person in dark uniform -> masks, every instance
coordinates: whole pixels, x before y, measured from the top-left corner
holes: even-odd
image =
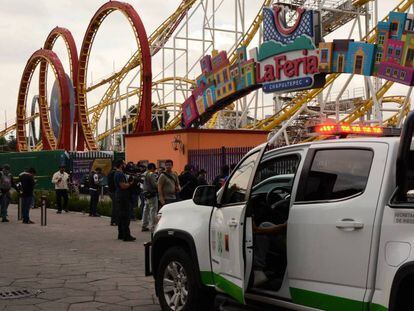
[[[193,172],[194,170],[192,166],[190,165],[185,165],[184,171],[179,177],[179,181],[181,189],[180,193],[179,195],[181,200],[185,200],[192,199],[194,192],[198,185],[198,181]]]
[[[198,186],[207,185],[208,185],[207,179],[206,175],[207,177],[207,171],[203,169],[201,169],[198,173],[197,180]]]
[[[129,189],[132,183],[127,182],[127,179],[123,171],[125,167],[125,163],[122,159],[116,162],[116,171],[114,175],[115,191],[115,197],[117,206],[118,214],[118,239],[128,242],[130,241],[134,241],[137,239],[135,237],[131,236],[129,227],[130,223],[130,193]]]
[[[116,189],[115,186],[114,177],[116,170],[114,165],[113,167],[107,178],[108,180],[108,192],[111,199],[111,205],[112,209],[111,218],[111,223],[110,221],[111,226],[117,226],[118,222],[118,215],[115,197],[115,193]],[[115,165],[115,163],[112,164]]]
[[[90,183],[89,191],[90,193],[90,207],[89,216],[94,217],[100,217],[100,214],[97,213],[97,207],[99,202],[99,198],[101,190],[102,174],[102,170],[99,166],[97,169],[96,167],[96,172],[94,171],[91,172],[89,183]]]
[[[34,197],[34,188],[36,183],[34,177],[37,171],[33,168],[29,168],[19,175],[19,180],[21,184],[22,192],[21,190],[22,204],[22,216],[24,224],[34,224],[34,222],[30,220],[30,215],[29,217],[30,210]]]

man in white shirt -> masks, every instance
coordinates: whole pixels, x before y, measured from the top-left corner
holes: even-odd
[[[62,198],[64,202],[63,208],[65,212],[68,212],[67,206],[68,202],[69,179],[69,174],[65,172],[65,166],[61,165],[58,171],[54,174],[52,178],[52,182],[55,186],[56,196],[57,207],[58,209],[57,213],[60,214],[62,213]]]

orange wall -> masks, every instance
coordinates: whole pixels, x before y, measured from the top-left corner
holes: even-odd
[[[171,142],[174,140],[175,135],[171,134],[164,135],[144,136],[126,137],[125,146],[126,161],[131,161],[136,162],[142,160],[147,160],[156,164],[158,160],[163,160],[170,159],[174,161],[174,169],[178,171],[185,165],[186,158],[181,152],[173,150]]]
[[[174,162],[174,170],[181,172],[186,164],[188,164],[188,150],[201,149],[211,149],[224,147],[254,147],[266,141],[268,132],[260,131],[241,131],[189,130],[180,130],[178,131],[172,131],[158,132],[151,134],[143,133],[145,134],[131,135],[127,136],[125,149],[126,153],[126,161],[131,161],[136,162],[142,160],[147,160],[156,164],[158,160],[172,159]],[[172,142],[176,136],[179,136],[184,145],[184,153],[173,150]]]

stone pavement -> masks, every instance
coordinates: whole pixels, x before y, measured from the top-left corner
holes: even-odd
[[[9,207],[10,223],[0,223],[0,292],[8,288],[41,291],[36,297],[0,300],[0,311],[11,310],[100,310],[104,311],[131,310],[142,310],[151,311],[160,310],[154,292],[153,279],[144,277],[144,250],[143,243],[151,239],[149,234],[140,232],[140,222],[131,222],[132,234],[137,238],[137,242],[126,242],[118,241],[116,227],[109,226],[109,219],[105,217],[95,218],[76,213],[72,213],[57,215],[54,210],[48,210],[48,227],[40,227],[40,209],[31,210],[31,218],[37,224],[27,225],[17,222],[17,210],[15,206]]]

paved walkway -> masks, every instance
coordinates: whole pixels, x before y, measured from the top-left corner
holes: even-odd
[[[40,209],[31,210],[31,217],[36,224],[26,225],[16,221],[16,206],[9,207],[10,223],[0,223],[0,292],[11,288],[41,291],[36,297],[4,300],[0,299],[0,311],[11,310],[100,310],[104,311],[131,310],[159,311],[153,285],[153,279],[144,277],[144,250],[143,243],[150,238],[149,234],[140,232],[139,222],[131,222],[132,234],[138,238],[136,242],[122,242],[117,240],[116,227],[109,226],[109,219],[105,217],[93,218],[81,214],[73,213],[57,215],[54,210],[48,210],[48,227],[40,227]]]

